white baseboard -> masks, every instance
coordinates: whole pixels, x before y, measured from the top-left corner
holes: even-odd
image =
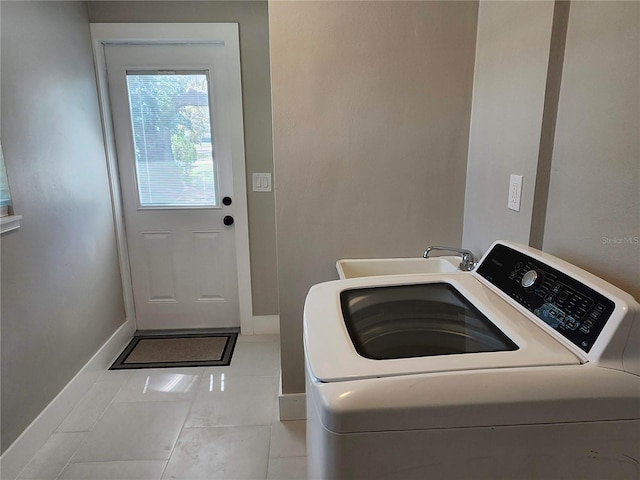
[[[0,477],[4,480],[11,480],[16,478],[29,461],[48,439],[51,435],[86,393],[101,373],[110,366],[131,339],[135,330],[135,326],[132,321],[128,321],[121,325],[115,332],[74,377],[0,457]]]
[[[253,316],[253,335],[276,335],[280,333],[280,322],[279,315],[266,315],[262,316]]]
[[[279,401],[279,417],[281,421],[294,420],[306,420],[306,393],[297,393],[295,394],[280,394],[278,399]]]
[[[279,418],[281,421],[294,420],[306,420],[306,393],[284,394],[282,392],[282,378],[280,378],[280,382],[278,399],[279,413]]]

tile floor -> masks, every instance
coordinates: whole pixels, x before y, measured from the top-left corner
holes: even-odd
[[[230,367],[191,368],[105,371],[21,473],[17,479],[139,480],[252,479],[304,479],[306,474],[305,421],[279,422],[277,410],[277,396],[279,377],[279,342],[277,336],[239,337]]]

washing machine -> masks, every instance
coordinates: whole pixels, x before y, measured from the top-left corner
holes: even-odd
[[[306,373],[308,475],[315,479],[599,479],[640,479],[640,305],[628,294],[581,269],[543,252],[510,242],[498,241],[491,246],[474,271],[369,277],[328,282],[311,287],[304,308],[304,338]]]

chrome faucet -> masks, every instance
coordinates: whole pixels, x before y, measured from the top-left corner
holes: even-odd
[[[461,256],[462,260],[459,266],[460,270],[465,271],[469,271],[473,270],[477,263],[474,255],[471,251],[464,249],[452,247],[440,246],[430,246],[425,250],[423,254],[423,258],[429,258],[430,253],[433,251],[443,251],[454,252]]]

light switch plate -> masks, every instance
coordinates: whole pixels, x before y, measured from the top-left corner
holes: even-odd
[[[522,176],[511,174],[510,177],[509,187],[508,206],[509,209],[519,212],[520,211],[520,207],[522,191]]]
[[[272,190],[271,183],[271,173],[253,173],[252,179],[253,181],[253,191],[260,192],[269,192]]]

